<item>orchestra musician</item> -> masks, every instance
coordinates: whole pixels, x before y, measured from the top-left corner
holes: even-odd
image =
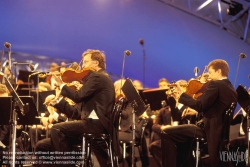
[[[83,62],[83,68],[87,68],[90,67],[95,70],[88,75],[82,87],[77,91],[70,88],[57,76],[53,75],[61,91],[60,94],[61,96],[52,103],[49,104],[53,106],[58,109],[70,118],[78,117],[79,115],[78,111],[74,112],[67,110],[66,101],[62,97],[68,97],[76,103],[81,103],[81,120],[72,121],[55,124],[51,129],[51,151],[58,151],[62,152],[71,150],[71,140],[77,140],[84,133],[100,134],[101,133],[111,133],[110,130],[111,123],[110,120],[110,116],[114,106],[115,100],[115,94],[113,82],[105,71],[106,67],[106,62],[104,53],[98,50],[87,50],[82,54]],[[108,157],[106,152],[101,146],[93,150],[99,162],[103,167],[108,166],[107,161]],[[116,142],[115,152],[119,157],[119,146]]]
[[[119,141],[124,141],[131,140],[132,132],[132,119],[133,115],[132,113],[133,109],[131,105],[131,103],[128,103],[123,111],[121,112],[120,127],[119,133],[118,137]],[[143,136],[142,145],[142,158],[141,156],[142,167],[147,167],[149,164],[148,154],[146,142],[145,138]],[[135,136],[136,140],[140,140],[142,133],[142,129],[141,129],[143,121],[140,120],[140,115],[139,117],[136,113],[135,115]],[[117,100],[121,97],[125,97],[125,96],[121,89],[126,80],[125,79],[121,79],[114,82],[114,86]],[[129,167],[130,165],[131,167],[131,156],[129,156],[126,159]],[[145,111],[137,111],[141,115]],[[128,152],[132,151],[127,149],[126,151]]]
[[[61,114],[58,114],[58,111],[54,107],[47,105],[49,102],[55,98],[55,95],[51,94],[53,95],[48,95],[45,99],[44,105],[45,103],[48,113],[48,114],[42,117],[40,121],[41,123],[41,125],[33,125],[30,129],[29,127],[29,132],[31,143],[32,148],[37,151],[42,151],[46,150],[49,151],[45,148],[43,148],[45,144],[44,145],[44,141],[37,143],[37,141],[43,139],[41,136],[43,134],[47,136],[45,137],[50,137],[49,131],[53,125],[54,124],[60,122],[65,122],[67,119],[67,117]]]
[[[231,125],[233,125],[240,124],[239,135],[237,138],[230,140],[229,149],[232,152],[245,152],[248,146],[248,142],[247,120],[247,114],[243,108],[240,108],[238,112],[242,111],[242,114],[236,113],[233,118]],[[246,166],[246,161],[242,161],[240,162],[232,162],[232,164],[234,167],[239,166]],[[248,93],[250,96],[250,86],[248,89]]]
[[[8,125],[0,125],[0,148],[2,149],[7,147],[5,146],[9,146],[9,142],[10,126]],[[0,97],[5,97],[9,96],[9,92],[7,88],[4,84],[0,84]]]
[[[133,83],[134,87],[138,90],[139,90],[143,89],[143,85],[142,85],[141,81],[137,80],[134,80]]]
[[[169,85],[170,85],[169,81],[165,78],[160,78],[162,79],[159,79],[158,83],[158,87],[162,89],[169,89]]]
[[[52,89],[55,89],[55,86],[56,82],[54,78],[53,79],[52,75],[50,75],[46,77],[46,83],[49,83],[50,84]],[[54,62],[50,64],[50,66],[49,70],[51,73],[55,72],[59,72],[59,65],[56,63]]]
[[[12,74],[11,70],[7,64],[3,69],[3,74],[7,79],[8,77],[8,81],[9,80],[11,84],[15,84],[16,82],[16,78],[14,74]],[[5,84],[6,83],[5,79],[1,74],[0,76],[0,83]]]
[[[160,133],[166,128],[173,126],[177,126],[180,122],[181,125],[181,117],[182,113],[186,108],[187,110],[187,106],[182,105],[184,104],[177,103],[180,95],[181,93],[185,92],[185,87],[188,83],[184,80],[178,80],[175,84],[171,86],[172,90],[168,90],[166,93],[168,97],[167,105],[160,109],[158,114],[157,115],[154,123],[152,127],[153,132],[152,135],[151,143],[150,144],[149,149],[157,164],[160,167],[162,166],[162,157]],[[180,90],[175,88],[177,84],[183,89]]]
[[[185,93],[182,93],[179,99],[179,102],[190,107],[198,112],[203,112],[203,116],[204,128],[192,124],[188,124],[170,127],[164,129],[163,134],[162,143],[164,143],[162,150],[164,154],[163,165],[164,166],[174,167],[177,166],[177,159],[176,155],[179,154],[178,149],[179,148],[184,145],[189,145],[193,143],[196,137],[202,138],[206,138],[208,147],[209,158],[209,162],[211,167],[221,167],[225,165],[220,160],[220,156],[219,154],[221,146],[220,140],[222,131],[222,117],[223,113],[233,102],[236,103],[237,101],[237,94],[228,78],[229,68],[228,64],[225,60],[217,59],[210,62],[208,66],[209,79],[212,79],[206,87],[204,93],[196,100],[191,97]],[[182,149],[181,152],[186,152],[186,153],[190,152],[190,148],[188,149]],[[183,165],[186,165],[184,160]]]

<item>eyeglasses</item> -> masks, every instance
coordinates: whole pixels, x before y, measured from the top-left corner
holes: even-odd
[[[90,61],[86,60],[82,63],[86,64],[92,61],[94,60],[88,60]]]

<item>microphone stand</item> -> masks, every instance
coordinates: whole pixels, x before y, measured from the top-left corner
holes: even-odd
[[[240,64],[240,60],[242,57],[242,59],[246,58],[246,55],[242,53],[240,53],[238,61],[238,66],[237,67],[236,74],[234,82],[234,89],[235,87],[237,77]]]
[[[139,42],[142,46],[143,56],[143,87],[145,87],[145,73],[146,67],[145,63],[146,59],[146,55],[144,45],[144,40],[142,39],[140,39]]]
[[[143,86],[145,89],[145,81],[146,75],[145,77],[146,67],[146,63],[145,65],[146,61],[146,55],[144,45],[142,45],[143,57]]]
[[[122,80],[123,78],[124,80],[124,70],[125,62],[125,58],[126,56],[130,56],[131,52],[129,50],[125,50],[127,51],[124,51],[124,55],[122,68],[121,81],[121,88],[122,88],[123,83]],[[120,93],[121,95],[121,90],[120,88]]]
[[[12,97],[12,102],[14,103],[13,108],[13,110],[11,114],[10,125],[12,126],[11,141],[12,139],[11,149],[9,150],[12,150],[12,156],[11,167],[15,167],[15,163],[16,145],[16,131],[17,119],[17,115],[16,108],[18,107],[23,115],[25,115],[29,110],[28,104],[24,105],[22,101],[18,95],[17,94],[15,90],[12,86],[10,82],[7,77],[5,77],[6,83],[7,88],[8,88],[11,93]]]
[[[136,101],[134,99],[131,103],[132,109],[133,107],[132,116],[132,146],[131,144],[132,150],[132,161],[131,159],[132,167],[136,166],[134,165],[135,161],[135,139],[136,141],[135,134],[135,116],[136,110],[134,109],[138,106]]]

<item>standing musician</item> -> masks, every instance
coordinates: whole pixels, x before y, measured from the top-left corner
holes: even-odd
[[[219,152],[222,146],[221,139],[222,127],[223,129],[222,118],[223,112],[233,103],[231,102],[237,103],[237,94],[233,87],[231,83],[228,79],[229,67],[226,61],[221,59],[217,59],[209,62],[208,69],[209,77],[211,80],[207,86],[204,93],[200,96],[198,100],[193,99],[193,98],[185,93],[182,93],[179,99],[179,102],[192,108],[199,112],[203,112],[204,129],[196,125],[189,124],[176,126],[167,128],[163,131],[164,136],[161,141],[164,142],[164,148],[162,148],[164,155],[163,162],[164,166],[175,167],[177,160],[176,155],[180,153],[176,151],[184,144],[187,145],[193,142],[196,137],[202,138],[206,137],[208,146],[209,160],[211,167],[222,167],[224,164],[220,161],[220,157]],[[190,148],[186,150],[182,149],[182,152],[190,152]]]
[[[56,100],[51,104],[69,117],[73,118],[78,116],[79,112],[74,112],[67,110],[66,101],[62,97],[67,97],[71,99],[76,103],[81,103],[81,120],[67,122],[55,124],[51,129],[51,145],[52,143],[51,151],[58,151],[63,152],[71,150],[71,141],[76,140],[84,133],[100,134],[101,133],[111,133],[111,128],[110,116],[114,106],[115,100],[115,94],[113,82],[105,71],[106,67],[106,62],[104,53],[98,50],[87,50],[82,54],[83,62],[84,60],[83,68],[92,68],[96,71],[91,72],[84,83],[84,85],[77,91],[70,88],[65,84],[62,81],[58,76],[53,76],[61,90],[61,97]],[[107,154],[103,148],[99,147],[94,150],[97,158],[99,162],[103,167],[108,166],[107,161]],[[117,142],[115,154],[119,156],[119,151],[117,151],[119,148]]]

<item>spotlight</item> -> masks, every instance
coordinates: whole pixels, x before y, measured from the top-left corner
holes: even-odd
[[[230,15],[234,16],[240,12],[243,8],[243,5],[237,2],[233,1],[232,0],[229,4],[229,8],[227,10],[227,14]]]

